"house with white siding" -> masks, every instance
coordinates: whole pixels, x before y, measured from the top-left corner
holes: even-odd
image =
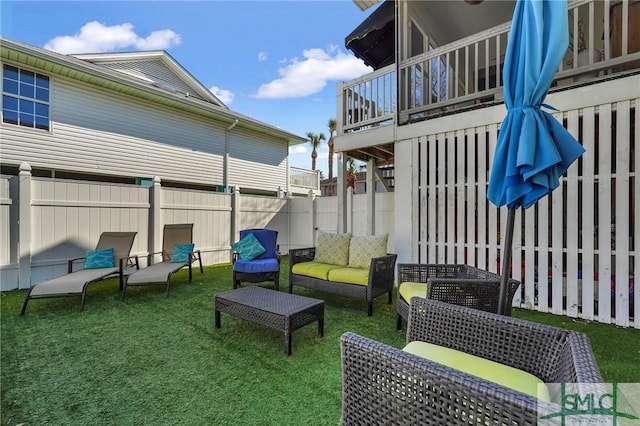
[[[290,145],[306,142],[304,138],[231,110],[215,96],[165,51],[68,55],[59,54],[2,37],[0,44],[2,75],[2,118],[0,122],[0,174],[16,175],[21,164],[26,162],[31,166],[33,177],[67,178],[148,185],[158,176],[163,186],[225,191],[235,187],[248,194],[274,195],[295,192],[289,186],[288,150]]]
[[[499,273],[507,208],[498,209],[487,201],[487,185],[500,126],[506,114],[502,93],[502,69],[515,1],[464,1],[352,0],[367,16],[345,39],[345,46],[374,70],[370,73],[340,85],[337,91],[337,132],[334,142],[338,160],[338,230],[348,229],[349,195],[344,182],[348,157],[367,163],[366,187],[374,188],[381,167],[394,166],[393,251],[398,254],[398,262],[431,263],[465,263]],[[580,141],[587,151],[562,177],[559,188],[516,216],[511,274],[524,284],[512,303],[528,308],[627,326],[640,299],[634,285],[640,266],[637,243],[640,236],[640,186],[638,178],[640,126],[640,2],[631,0],[568,0],[570,43],[545,102],[555,108],[554,116]],[[380,232],[376,196],[368,193],[366,226],[369,234]]]

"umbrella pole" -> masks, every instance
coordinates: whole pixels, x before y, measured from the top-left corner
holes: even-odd
[[[500,289],[499,297],[498,314],[504,315],[506,310],[507,297],[508,293],[510,274],[510,270],[512,254],[512,245],[516,208],[509,208],[508,211],[507,224],[503,249],[503,253]]]

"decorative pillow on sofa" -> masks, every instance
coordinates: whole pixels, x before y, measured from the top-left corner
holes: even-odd
[[[85,263],[84,268],[87,269],[110,268],[115,267],[114,252],[114,248],[106,248],[104,249],[99,249],[87,251],[85,257]]]
[[[189,262],[190,258],[190,254],[193,252],[194,246],[192,242],[187,244],[175,244],[172,256],[170,260],[171,263],[180,263]]]
[[[314,261],[316,262],[337,265],[346,266],[349,258],[349,249],[351,238],[352,238],[350,233],[342,233],[344,234],[332,233],[318,232]]]
[[[249,233],[243,238],[239,241],[232,244],[232,248],[237,252],[242,260],[252,260],[259,256],[267,250],[263,247],[253,233]]]
[[[387,248],[388,234],[385,234],[377,236],[352,237],[349,250],[349,267],[369,269],[372,258],[384,256],[387,254]]]

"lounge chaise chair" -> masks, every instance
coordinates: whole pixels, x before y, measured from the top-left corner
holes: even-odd
[[[171,275],[185,267],[189,268],[189,282],[192,282],[192,263],[198,260],[201,273],[203,273],[203,269],[201,257],[199,250],[193,251],[193,224],[170,224],[164,226],[163,233],[163,248],[161,252],[148,254],[149,264],[155,255],[161,255],[162,261],[141,269],[130,275],[125,280],[121,298],[124,300],[128,286],[166,285],[166,295],[168,298],[169,292]]]
[[[118,276],[120,289],[122,291],[124,278],[128,268],[138,268],[138,261],[137,256],[129,256],[137,232],[103,232],[100,237],[95,250],[87,252],[87,256],[68,260],[68,271],[66,275],[38,283],[30,288],[27,294],[20,313],[24,316],[29,300],[33,299],[62,297],[81,296],[81,302],[80,309],[83,310],[86,297],[87,286],[94,282]],[[73,271],[74,263],[85,259],[84,268],[77,271]]]

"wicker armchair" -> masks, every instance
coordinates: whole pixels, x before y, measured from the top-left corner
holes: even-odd
[[[501,277],[494,273],[464,264],[405,264],[397,264],[398,278],[397,317],[397,329],[402,330],[402,320],[407,320],[410,300],[406,300],[400,293],[402,283],[425,283],[423,297],[494,313],[498,313],[499,295]],[[509,284],[508,300],[512,300],[520,284],[518,280],[510,279]],[[511,316],[511,304],[509,302],[504,315]]]
[[[539,403],[555,410],[555,404],[539,402],[536,398],[352,333],[344,333],[341,338],[342,368],[342,425],[449,425],[462,424],[495,425],[536,425],[538,418],[537,408]],[[602,379],[586,335],[580,333],[432,300],[419,298],[412,298],[406,342],[418,340],[447,347],[517,368],[533,374],[547,383],[581,383],[580,390],[594,387],[584,383],[601,383]],[[552,401],[559,396],[551,394]]]

